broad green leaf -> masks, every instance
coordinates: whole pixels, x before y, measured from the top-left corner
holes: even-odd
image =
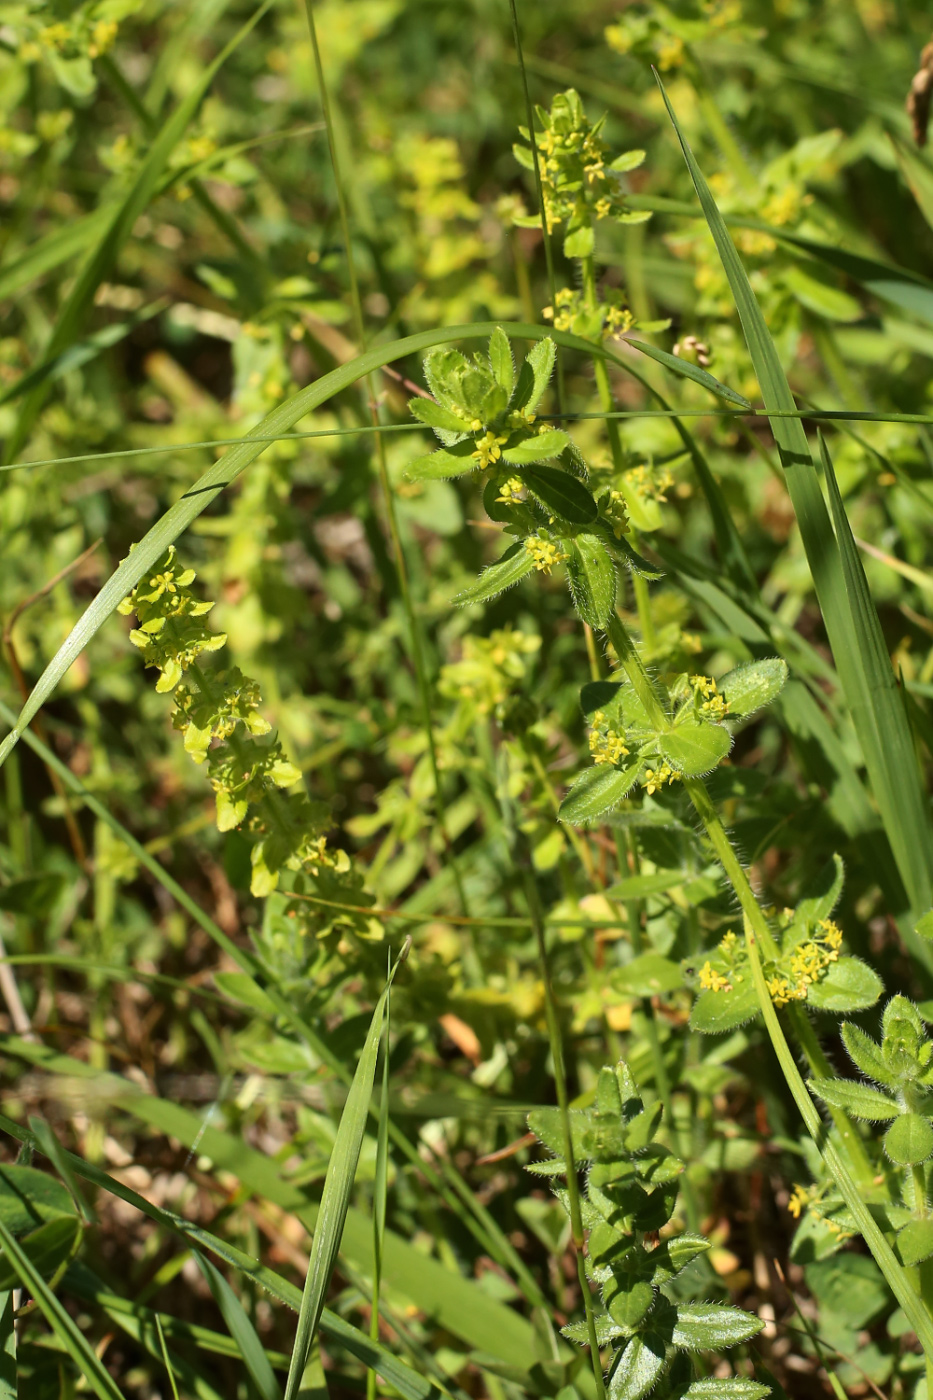
[[[899,1165],[913,1165],[926,1161],[933,1152],[933,1127],[928,1119],[916,1113],[903,1113],[892,1125],[884,1136],[883,1143],[886,1152],[893,1162]]]
[[[557,1154],[562,1154],[564,1145],[562,1119],[560,1108],[547,1106],[532,1110],[527,1116],[528,1127],[540,1140],[545,1147]],[[579,1154],[582,1160],[584,1135],[589,1129],[589,1116],[584,1110],[570,1109],[569,1114],[572,1140],[575,1156]]]
[[[897,1249],[903,1263],[907,1266],[913,1266],[933,1256],[933,1219],[911,1220],[897,1234]]]
[[[771,1387],[746,1377],[730,1377],[726,1378],[707,1377],[693,1381],[684,1393],[683,1400],[762,1400],[771,1393]]]
[[[602,542],[594,535],[580,534],[569,541],[569,558],[566,564],[568,581],[575,606],[582,620],[594,629],[601,629],[616,605],[616,577],[615,568]]]
[[[735,1307],[698,1302],[677,1305],[677,1317],[672,1336],[673,1345],[693,1350],[719,1350],[747,1340],[761,1331],[764,1323],[754,1315]]]
[[[50,1280],[75,1253],[82,1236],[81,1224],[73,1214],[48,1220],[29,1233],[20,1237],[18,1243],[34,1269],[45,1279]],[[0,1292],[16,1288],[19,1284],[21,1276],[14,1261],[0,1253]]]
[[[795,911],[795,923],[809,925],[829,917],[840,899],[844,885],[845,869],[843,860],[835,853],[821,871],[815,882],[815,889],[799,901]]]
[[[824,1310],[844,1319],[852,1328],[859,1329],[865,1326],[884,1309],[888,1307],[890,1296],[880,1269],[875,1261],[863,1255],[852,1253],[840,1253],[829,1259],[810,1263],[805,1266],[806,1285]]]
[[[438,428],[449,432],[465,434],[470,425],[450,409],[432,399],[417,397],[409,401],[408,408],[412,415],[431,428]]]
[[[70,1356],[85,1381],[101,1400],[123,1400],[121,1392],[103,1365],[89,1339],[84,1335],[58,1298],[50,1289],[25,1250],[9,1231],[0,1217],[0,1240],[6,1263],[15,1271],[18,1283],[27,1289],[66,1353]]]
[[[658,1246],[649,1256],[649,1264],[652,1268],[652,1281],[657,1284],[667,1281],[670,1276],[675,1276],[696,1258],[711,1248],[711,1242],[703,1236],[687,1232]]]
[[[651,1333],[646,1333],[630,1339],[610,1377],[607,1400],[639,1400],[650,1392],[669,1368],[671,1357],[662,1338]]]
[[[733,991],[702,991],[693,1005],[690,1020],[691,1028],[704,1034],[720,1034],[733,1029],[753,1019],[759,1012],[758,999],[750,979],[746,978],[745,982],[733,985]]]
[[[281,1391],[261,1342],[249,1317],[230,1285],[217,1268],[198,1251],[194,1251],[194,1258],[210,1289],[212,1295],[262,1400],[281,1400]]]
[[[897,1081],[882,1055],[879,1046],[859,1027],[846,1021],[841,1028],[841,1038],[850,1057],[858,1069],[869,1078],[889,1087],[894,1087]]]
[[[275,1005],[250,976],[242,972],[219,972],[213,974],[213,982],[223,994],[260,1012],[265,1016],[275,1015],[276,1010]]]
[[[565,432],[554,429],[549,429],[543,432],[532,435],[514,446],[502,448],[502,460],[510,464],[521,465],[541,462],[559,456],[567,447],[570,440]]]
[[[924,938],[933,939],[933,909],[922,915],[915,925],[915,930],[917,934]]]
[[[518,467],[516,474],[550,515],[555,516],[572,524],[584,525],[591,524],[597,517],[597,506],[589,491],[578,478],[561,469],[539,465]]]
[[[462,606],[483,602],[495,597],[505,590],[513,586],[535,569],[534,558],[521,541],[510,547],[500,559],[486,568],[479,576],[475,583],[459,594],[452,600],[455,605]]]
[[[877,1090],[853,1081],[823,1078],[816,1078],[809,1081],[809,1088],[824,1101],[858,1118],[878,1122],[894,1119],[902,1113],[899,1104]]]
[[[591,225],[587,224],[567,233],[564,239],[563,246],[564,256],[568,258],[586,259],[594,252],[595,244],[594,230]]]
[[[76,1210],[72,1197],[64,1185],[54,1177],[33,1167],[3,1163],[0,1167],[0,1218],[13,1235],[18,1236],[32,1230],[45,1221],[67,1216],[74,1219]]]
[[[675,356],[648,343],[628,336],[627,342],[648,357],[663,365],[680,376],[689,379],[716,394],[728,402],[738,407],[751,409],[750,401],[722,383],[706,370],[688,360]]]
[[[369,1111],[385,1008],[392,981],[399,965],[400,958],[394,965],[385,988],[374,1010],[371,1023],[343,1111],[327,1169],[302,1298],[295,1341],[285,1389],[285,1400],[297,1400],[304,1371],[320,1321],[326,1294],[341,1242]]]
[[[476,469],[479,463],[474,456],[475,447],[472,439],[467,439],[448,448],[439,448],[415,459],[405,468],[404,475],[407,480],[414,481],[441,479],[457,476]]]
[[[797,300],[807,309],[831,321],[848,322],[859,320],[863,314],[862,307],[856,299],[833,284],[824,276],[817,275],[817,270],[798,264],[784,270],[780,279]]]
[[[744,717],[752,714],[770,704],[781,692],[788,678],[788,668],[784,659],[770,658],[765,660],[745,663],[735,668],[722,678],[719,684],[720,691],[728,704],[730,717]]]
[[[512,406],[527,413],[534,413],[546,389],[553,372],[556,355],[555,341],[549,336],[537,341],[527,356],[520,369]]]
[[[933,842],[910,733],[875,610],[851,533],[828,467],[827,476],[833,510],[834,531],[819,484],[805,430],[798,418],[772,416],[770,420],[845,696],[850,707],[874,791],[912,905],[916,910],[933,904]],[[778,354],[737,252],[710,191],[688,145],[659,78],[659,84],[705,216],[730,283],[766,408],[775,412],[797,411]]]
[[[633,1330],[637,1328],[651,1307],[655,1298],[654,1290],[648,1282],[633,1280],[626,1276],[614,1275],[604,1287],[604,1302],[613,1320],[623,1328]]]
[[[611,985],[615,991],[646,997],[673,991],[683,986],[684,980],[682,972],[678,964],[656,953],[643,953],[622,967],[614,970],[611,977]]]
[[[875,971],[859,959],[849,956],[843,956],[831,964],[824,975],[808,989],[807,1004],[816,1009],[840,1013],[862,1010],[874,1006],[884,991],[883,983]]]
[[[614,883],[606,892],[608,897],[617,900],[639,900],[655,895],[668,893],[673,889],[684,884],[688,878],[680,869],[661,869],[647,875],[629,876]]]
[[[611,707],[621,700],[622,693],[625,688],[621,683],[600,680],[588,682],[582,686],[580,694],[581,710],[585,716],[590,716],[598,710],[611,713]]]
[[[658,748],[663,757],[675,771],[688,777],[700,776],[710,772],[729,753],[732,743],[732,737],[728,730],[718,724],[688,720],[670,730],[660,733],[658,737]]]
[[[511,397],[515,380],[515,366],[510,341],[501,326],[497,326],[489,341],[488,351],[492,372],[499,386]]]
[[[593,765],[577,777],[560,805],[558,819],[569,824],[578,825],[596,820],[623,800],[634,785],[640,768],[640,760],[636,759],[621,769],[606,765]]]

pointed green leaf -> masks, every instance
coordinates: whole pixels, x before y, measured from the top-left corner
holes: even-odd
[[[781,692],[788,678],[788,668],[784,659],[770,658],[765,660],[749,662],[735,668],[720,680],[719,688],[728,705],[730,717],[744,717],[752,714],[770,704]]]
[[[706,1377],[693,1382],[684,1393],[683,1400],[761,1400],[771,1393],[771,1387],[746,1377],[730,1377],[726,1378]]]
[[[552,338],[548,337],[537,342],[532,348],[520,369],[512,406],[527,413],[531,413],[535,411],[547,387],[553,372],[556,355],[556,346]]]
[[[732,743],[732,737],[728,730],[716,723],[702,723],[690,719],[670,730],[659,734],[658,741],[659,752],[675,771],[689,777],[699,776],[709,773],[729,753]]]
[[[518,468],[516,474],[549,514],[573,524],[587,525],[593,522],[597,515],[596,503],[583,483],[569,473],[556,468],[536,465]]]
[[[885,1150],[892,1161],[899,1165],[914,1165],[926,1161],[933,1152],[933,1129],[928,1118],[916,1113],[903,1113],[892,1125],[885,1135],[883,1141]]]
[[[65,1216],[74,1217],[76,1213],[74,1202],[67,1188],[54,1177],[33,1167],[3,1163],[0,1167],[0,1218],[12,1234],[18,1236],[32,1230],[45,1221]]]
[[[883,993],[884,987],[877,973],[862,960],[849,956],[843,956],[830,966],[824,975],[808,989],[807,1002],[812,1008],[837,1013],[844,1013],[866,1009],[874,1005]]]
[[[613,1320],[620,1326],[630,1331],[638,1327],[651,1307],[655,1296],[652,1286],[644,1281],[634,1281],[624,1275],[614,1275],[604,1288],[604,1302]]]
[[[567,447],[570,441],[566,433],[555,429],[549,429],[544,432],[533,434],[515,445],[503,449],[502,460],[510,464],[519,465],[542,462],[559,456]]]
[[[206,1281],[230,1334],[239,1349],[240,1354],[262,1400],[281,1400],[281,1391],[261,1342],[245,1309],[228,1282],[209,1260],[195,1249],[194,1259]]]
[[[722,383],[706,370],[692,362],[671,354],[650,344],[628,336],[627,343],[633,346],[646,356],[656,361],[680,376],[689,379],[714,393],[735,406],[748,409],[752,406],[749,400]]]
[[[456,596],[452,601],[457,606],[471,605],[492,599],[517,583],[535,569],[533,556],[526,548],[523,541],[511,546],[501,558],[483,571],[474,584]]]
[[[692,1350],[719,1350],[747,1340],[762,1330],[764,1323],[754,1315],[739,1308],[708,1303],[688,1303],[677,1305],[677,1320],[674,1327],[672,1339],[675,1345]]]
[[[570,258],[585,259],[593,253],[595,248],[595,237],[592,225],[586,224],[567,233],[563,243],[563,252],[565,257]]]
[[[48,1220],[32,1231],[19,1238],[18,1242],[34,1269],[45,1279],[50,1280],[74,1256],[82,1235],[82,1228],[76,1216],[62,1217]],[[0,1292],[17,1288],[20,1282],[20,1275],[14,1262],[6,1258],[0,1252]]]
[[[616,573],[605,547],[597,537],[582,533],[569,541],[569,558],[566,565],[568,580],[573,601],[582,620],[593,628],[601,629],[614,609],[616,598]]]
[[[850,1057],[858,1069],[867,1077],[889,1087],[895,1087],[897,1081],[883,1057],[879,1045],[860,1028],[852,1023],[846,1022],[841,1029],[841,1038]]]
[[[417,396],[409,401],[408,408],[412,415],[433,429],[440,429],[451,432],[465,434],[469,425],[460,417],[450,409],[432,399]]]
[[[610,1377],[607,1400],[639,1400],[650,1392],[669,1367],[672,1357],[662,1338],[648,1332],[630,1339]]]
[[[492,372],[498,384],[510,398],[514,387],[515,377],[514,359],[509,339],[501,326],[497,326],[489,341],[489,356]]]
[[[683,974],[678,964],[658,953],[643,953],[622,967],[614,970],[611,976],[612,988],[620,993],[648,997],[676,990],[684,985]]]
[[[820,872],[814,884],[813,891],[799,901],[796,908],[794,922],[801,925],[811,925],[830,916],[841,896],[844,884],[845,870],[844,864],[839,854],[834,854]]]
[[[900,1105],[878,1091],[853,1081],[819,1078],[809,1080],[809,1088],[825,1102],[858,1118],[876,1122],[891,1120],[899,1116],[901,1112]]]
[[[471,438],[447,448],[440,448],[430,453],[417,458],[406,467],[404,475],[407,480],[414,481],[449,478],[474,470],[478,464],[477,459],[473,456],[474,444]]]
[[[903,1263],[907,1266],[913,1266],[933,1256],[933,1219],[911,1220],[897,1234],[897,1249]]]
[[[720,1034],[733,1029],[753,1019],[759,1012],[758,1000],[750,978],[746,978],[744,982],[734,985],[732,991],[702,991],[694,1004],[690,1019],[691,1028],[704,1034]]]
[[[640,760],[636,759],[623,768],[617,768],[607,765],[594,765],[578,776],[560,805],[558,819],[569,824],[578,825],[596,820],[623,800],[634,785],[640,768]]]

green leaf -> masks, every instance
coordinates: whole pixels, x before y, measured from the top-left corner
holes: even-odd
[[[613,1320],[620,1326],[628,1330],[636,1329],[651,1307],[655,1296],[652,1286],[644,1281],[633,1281],[626,1276],[614,1275],[604,1287],[604,1301]]]
[[[674,888],[684,885],[688,878],[680,869],[660,869],[648,875],[629,876],[617,881],[605,892],[608,897],[615,900],[640,900],[658,894],[667,894]]]
[[[755,991],[750,979],[746,978],[745,982],[733,985],[733,991],[703,991],[695,1001],[690,1018],[690,1028],[705,1034],[719,1034],[732,1030],[754,1018],[758,1014],[759,1006]]]
[[[35,918],[45,918],[50,914],[65,888],[65,877],[57,872],[17,878],[0,888],[0,908],[11,913],[23,914]]]
[[[476,469],[479,461],[472,455],[475,449],[473,439],[467,439],[448,448],[439,448],[428,454],[416,458],[405,468],[404,477],[411,481],[442,479],[457,476]]]
[[[342,1237],[369,1111],[385,1007],[392,981],[400,963],[399,958],[390,973],[386,987],[377,1003],[343,1111],[327,1169],[302,1298],[295,1341],[285,1389],[285,1400],[297,1400],[303,1374],[320,1321],[326,1294]]]
[[[601,630],[616,604],[616,576],[615,569],[603,544],[595,535],[581,534],[569,541],[569,558],[566,564],[568,580],[574,603],[582,620],[593,628]]]
[[[895,151],[900,171],[929,227],[933,228],[933,171],[928,163],[920,153],[899,139],[893,132],[888,132],[889,136]]]
[[[736,667],[720,680],[719,688],[729,707],[729,717],[746,717],[770,704],[781,692],[788,678],[788,668],[784,659],[770,658],[765,660],[749,662]]]
[[[75,1253],[82,1236],[81,1223],[73,1216],[48,1220],[34,1230],[20,1238],[18,1242],[32,1266],[45,1279],[50,1280]],[[0,1292],[19,1287],[20,1275],[14,1261],[0,1254]]]
[[[664,571],[657,566],[653,565],[632,547],[623,535],[617,539],[608,529],[603,536],[612,551],[616,552],[631,572],[640,577],[650,580],[657,580],[664,577]]]
[[[474,584],[456,596],[452,601],[457,606],[473,605],[495,597],[518,582],[535,569],[534,560],[522,541],[511,546],[501,558],[483,571]]]
[[[570,440],[565,432],[554,429],[549,429],[541,433],[533,434],[511,447],[505,447],[502,452],[502,460],[510,464],[520,465],[536,463],[557,457],[568,447]]]
[[[694,1381],[684,1393],[683,1400],[761,1400],[771,1393],[771,1387],[746,1377],[730,1377],[726,1378],[706,1377]]]
[[[813,265],[808,268],[798,264],[786,269],[779,278],[802,306],[816,314],[834,322],[852,322],[860,319],[863,314],[862,307],[856,299],[833,284],[819,268]]]
[[[816,878],[814,891],[800,900],[795,910],[794,923],[805,926],[811,925],[829,917],[840,899],[844,885],[845,869],[843,861],[837,853],[829,860]]]
[[[281,1392],[264,1349],[252,1323],[242,1304],[225,1278],[199,1251],[194,1250],[194,1258],[210,1289],[212,1295],[262,1400],[280,1400]]]
[[[933,939],[933,910],[930,910],[921,916],[915,926],[915,932],[923,938]]]
[[[411,414],[429,427],[455,433],[465,434],[468,430],[469,425],[450,409],[432,399],[421,397],[416,397],[409,401],[408,407]]]
[[[511,397],[515,381],[515,366],[510,341],[501,326],[497,326],[490,337],[488,351],[492,372],[499,386]]]
[[[882,1056],[879,1045],[859,1027],[846,1021],[841,1028],[841,1038],[850,1057],[858,1069],[869,1078],[888,1087],[895,1087],[898,1081]]]
[[[933,1256],[933,1219],[911,1220],[897,1233],[897,1249],[903,1263],[909,1267],[917,1264]]]
[[[823,453],[835,529],[830,521],[804,427],[798,418],[774,416],[770,420],[839,674],[863,752],[872,785],[911,904],[917,910],[933,904],[933,842],[911,736],[878,619],[824,448]],[[732,291],[766,407],[775,414],[797,410],[776,348],[728,230],[682,132],[663,87],[657,79]]]
[[[74,1219],[76,1213],[74,1201],[65,1186],[55,1178],[35,1168],[3,1163],[0,1167],[0,1218],[12,1235],[19,1236],[33,1229],[45,1221],[66,1216]]]
[[[639,1400],[650,1392],[669,1367],[671,1359],[663,1339],[652,1333],[646,1333],[630,1339],[610,1377],[607,1400]]]
[[[928,1119],[916,1113],[903,1113],[893,1124],[884,1136],[883,1143],[886,1153],[897,1165],[912,1165],[922,1163],[933,1154],[933,1128]]]
[[[535,412],[546,389],[553,372],[556,357],[556,346],[553,339],[547,337],[538,341],[532,348],[521,367],[512,404],[513,408],[529,413]]]
[[[615,991],[646,997],[673,991],[683,986],[685,980],[678,964],[656,953],[643,953],[622,967],[614,970],[611,976],[611,985]]]
[[[570,232],[565,236],[563,244],[563,252],[565,257],[570,258],[585,259],[593,253],[595,248],[595,237],[593,228],[587,224]]]
[[[584,525],[591,524],[597,517],[597,506],[590,493],[580,480],[569,473],[558,468],[536,465],[520,467],[515,473],[550,515],[555,516],[572,524]]]
[[[844,1319],[854,1329],[863,1328],[889,1304],[889,1294],[878,1266],[870,1257],[846,1252],[824,1260],[805,1265],[805,1277],[808,1288],[825,1311]]]
[[[640,768],[640,760],[636,759],[623,768],[616,768],[609,765],[593,765],[577,777],[560,805],[558,819],[569,824],[578,825],[596,820],[623,800],[634,785]]]
[[[882,1093],[853,1081],[816,1078],[808,1081],[810,1089],[825,1102],[859,1118],[876,1122],[890,1120],[899,1116],[901,1112],[900,1106]]]
[[[658,748],[663,757],[675,771],[688,777],[700,776],[710,772],[730,752],[733,738],[727,728],[715,723],[704,723],[688,719],[671,730],[661,732],[658,737]]]
[[[242,972],[218,972],[213,974],[213,980],[219,991],[231,998],[246,1005],[268,1017],[276,1014],[275,1005],[250,976]]]
[[[719,1350],[747,1340],[761,1331],[765,1323],[750,1313],[735,1307],[698,1302],[677,1305],[677,1320],[674,1326],[672,1338],[674,1345],[692,1350]]]
[[[749,400],[722,383],[706,370],[695,364],[635,338],[628,337],[627,342],[648,357],[663,365],[681,377],[689,379],[737,407],[749,409],[751,405]]]
[[[862,1010],[874,1006],[884,991],[883,983],[875,971],[859,959],[849,956],[843,956],[832,964],[820,979],[808,988],[807,1004],[815,1009],[838,1013]]]
[[[58,1298],[49,1288],[40,1272],[33,1264],[28,1254],[9,1231],[4,1221],[0,1217],[0,1245],[3,1249],[5,1260],[15,1271],[18,1283],[28,1290],[66,1353],[70,1356],[84,1380],[101,1400],[123,1400],[121,1393],[102,1363],[88,1338],[84,1335]]]

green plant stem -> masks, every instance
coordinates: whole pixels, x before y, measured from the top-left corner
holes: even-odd
[[[557,287],[551,236],[547,218],[540,162],[540,155],[537,147],[534,109],[531,99],[526,70],[517,9],[517,0],[509,0],[514,42],[523,90],[534,172],[536,192],[541,219],[541,224],[551,306],[556,309],[556,293]],[[559,411],[563,412],[564,396],[564,387],[562,357],[558,346],[557,357],[557,394]]]
[[[426,736],[434,784],[434,809],[463,914],[469,915],[468,900],[448,828],[446,808],[432,720],[431,700],[421,636],[411,594],[409,575],[400,532],[394,494],[389,477],[383,437],[378,431],[375,436],[378,475],[384,503],[403,609],[406,617],[424,731]],[[303,0],[305,8],[336,191],[341,232],[344,245],[355,330],[359,351],[366,351],[367,339],[362,304],[350,232],[348,203],[335,139],[333,118],[314,18],[313,0]],[[364,381],[369,400],[374,429],[379,427],[379,409],[371,378],[368,374]],[[481,980],[481,971],[474,957],[471,970],[474,981]]]
[[[561,1121],[572,1240],[587,1326],[591,1362],[599,1400],[605,1400],[605,1389],[595,1323],[595,1313],[584,1261],[584,1235],[579,1185],[574,1157],[559,1017],[550,976],[548,952],[539,896],[532,871],[527,866],[524,873],[527,898],[535,935],[544,990],[546,1020],[554,1070],[555,1086]]]

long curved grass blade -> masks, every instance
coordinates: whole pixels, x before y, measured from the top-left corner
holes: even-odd
[[[241,1302],[222,1274],[196,1250],[193,1257],[207,1282],[216,1303],[262,1400],[281,1400],[281,1391],[260,1340]]]
[[[123,200],[117,205],[100,241],[80,271],[60,313],[39,368],[56,358],[72,344],[99,285],[115,262],[121,247],[153,197],[170,156],[199,108],[217,73],[229,57],[248,35],[272,2],[265,1],[200,75],[197,81],[159,131]],[[6,444],[6,461],[18,454],[45,400],[49,383],[46,378],[34,388],[23,403],[17,422]]]
[[[120,1390],[104,1367],[92,1345],[80,1330],[55,1293],[51,1290],[0,1216],[0,1244],[8,1261],[44,1316],[65,1350],[71,1357],[79,1372],[83,1376],[100,1400],[123,1400]]]
[[[286,1383],[285,1400],[297,1400],[302,1378],[318,1328],[326,1294],[342,1237],[369,1111],[385,1011],[393,979],[400,964],[407,955],[409,940],[390,972],[386,987],[376,1006],[342,1115],[326,1174],[302,1299],[292,1357]]]
[[[850,573],[844,565],[843,544],[834,531],[801,419],[774,415],[770,420],[843,690],[856,729],[870,779],[911,907],[918,912],[929,908],[933,886],[933,840],[910,734],[886,653],[877,613],[868,593],[849,596]],[[659,77],[661,91],[730,285],[767,410],[796,411],[796,406],[767,325],[722,217],[678,123]],[[918,943],[911,949],[929,968],[933,963],[927,949]]]
[[[85,250],[104,230],[114,217],[116,204],[103,204],[84,216],[67,221],[35,242],[16,259],[0,269],[0,301],[10,297],[35,280]]]

